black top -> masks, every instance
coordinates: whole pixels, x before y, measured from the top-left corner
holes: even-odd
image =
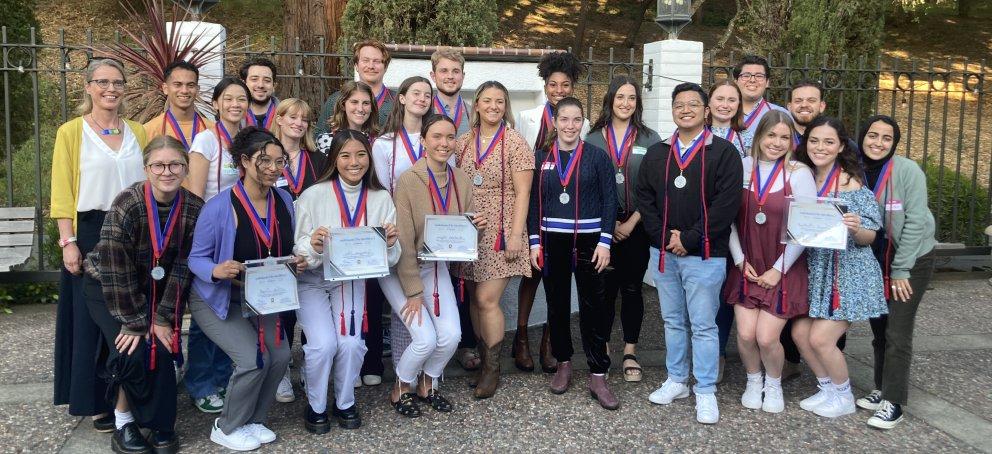
[[[269,256],[268,250],[262,240],[256,236],[251,223],[251,216],[240,203],[232,191],[231,200],[237,219],[237,227],[233,255],[233,259],[242,263],[248,260],[256,260]],[[291,255],[294,247],[294,235],[292,219],[283,199],[277,194],[273,193],[276,202],[277,228],[275,236],[272,242],[272,248],[271,255],[275,257]],[[266,213],[258,213],[265,220]]]
[[[276,185],[287,191],[295,202],[302,192],[314,184],[324,169],[326,158],[325,154],[315,151],[301,150],[301,153],[306,153],[308,159],[304,169],[304,177],[302,186],[297,191],[292,188],[291,181],[283,175],[279,179]],[[291,169],[287,168],[288,172],[295,174],[297,170],[295,166]]]
[[[674,180],[681,174],[677,161],[671,154],[668,139],[649,147],[639,170],[636,195],[643,223],[652,246],[658,248],[662,246],[663,215],[668,197],[667,226],[664,240],[667,245],[671,230],[680,230],[683,246],[691,256],[703,256],[704,211],[701,197],[703,188],[701,184],[703,168],[705,162],[705,193],[709,233],[710,257],[729,257],[729,237],[731,224],[736,218],[740,207],[743,178],[742,162],[734,145],[722,138],[710,135],[710,139],[703,150],[691,161],[685,170],[686,186],[680,189],[674,185]],[[668,166],[668,176],[665,182],[666,162]]]

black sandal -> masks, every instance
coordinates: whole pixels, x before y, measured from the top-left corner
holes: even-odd
[[[631,360],[638,364],[637,366],[627,366],[623,367],[624,380],[627,382],[640,382],[643,377],[642,373],[642,369],[639,364],[635,355],[633,354],[625,354],[623,357],[623,361]]]
[[[401,393],[398,401],[394,402],[391,402],[396,411],[403,416],[410,418],[420,417],[423,414],[416,402],[416,394],[411,392]]]
[[[453,411],[453,406],[450,402],[434,389],[431,389],[426,397],[418,396],[418,399],[429,404],[435,410],[441,412],[449,412]]]

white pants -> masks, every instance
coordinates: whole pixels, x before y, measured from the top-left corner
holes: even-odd
[[[308,341],[303,347],[305,363],[303,367],[309,404],[316,413],[323,413],[327,408],[328,380],[333,369],[334,377],[334,393],[337,409],[347,409],[354,404],[354,384],[359,375],[367,348],[361,332],[365,298],[365,280],[315,284],[301,281],[298,286],[300,308],[297,312],[298,321]],[[341,334],[340,316],[343,303],[345,334]]]
[[[410,334],[412,341],[403,352],[396,366],[396,374],[400,381],[407,383],[414,383],[421,370],[434,380],[442,375],[445,366],[454,354],[461,337],[460,322],[456,299],[446,264],[442,262],[424,263],[419,269],[424,288],[423,296],[425,304],[421,309],[422,323],[418,325],[416,318],[406,328]],[[394,313],[399,314],[407,300],[397,276],[391,275],[379,279],[381,288]],[[439,297],[440,315],[435,315],[433,295],[436,281]]]

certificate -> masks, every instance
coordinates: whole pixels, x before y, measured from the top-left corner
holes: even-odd
[[[381,277],[389,275],[389,268],[387,258],[387,244],[385,230],[381,227],[354,227],[352,228],[331,228],[324,242],[324,278],[328,281],[343,281]]]
[[[294,256],[272,257],[259,260],[250,260],[245,262],[244,300],[246,309],[257,315],[265,315],[298,309],[297,278],[292,269]]]
[[[449,261],[464,262],[478,260],[478,231],[467,213],[463,215],[427,215],[425,219],[424,244],[423,248],[418,254],[418,259],[426,261]]]
[[[820,201],[810,200],[790,200],[788,209],[785,236],[785,242],[808,247],[841,250],[846,250],[848,241],[848,229],[843,223],[843,215],[847,210],[840,199],[821,199]]]

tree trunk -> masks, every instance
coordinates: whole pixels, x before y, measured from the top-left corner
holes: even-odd
[[[957,0],[957,16],[959,17],[966,18],[971,17],[971,13],[975,2],[974,0]]]
[[[328,24],[325,18],[324,2],[320,0],[284,0],[285,11],[284,18],[283,48],[288,51],[316,50],[320,48],[320,39],[328,36]],[[323,81],[319,78],[304,77],[328,73],[323,67],[328,59],[317,57],[302,58],[294,56],[283,56],[275,60],[280,74],[293,76],[290,78],[280,78],[277,92],[280,97],[296,96],[302,99],[312,106],[321,106],[328,94],[323,88]],[[330,49],[325,41],[325,52]]]
[[[628,29],[629,31],[621,47],[624,48],[633,48],[646,12],[654,0],[638,0],[632,10],[633,17],[629,28]]]
[[[576,28],[574,41],[572,47],[572,51],[577,54],[580,54],[581,50],[584,46],[584,37],[586,30],[589,17],[591,13],[590,8],[590,0],[582,0],[578,16],[579,16],[579,21]]]

